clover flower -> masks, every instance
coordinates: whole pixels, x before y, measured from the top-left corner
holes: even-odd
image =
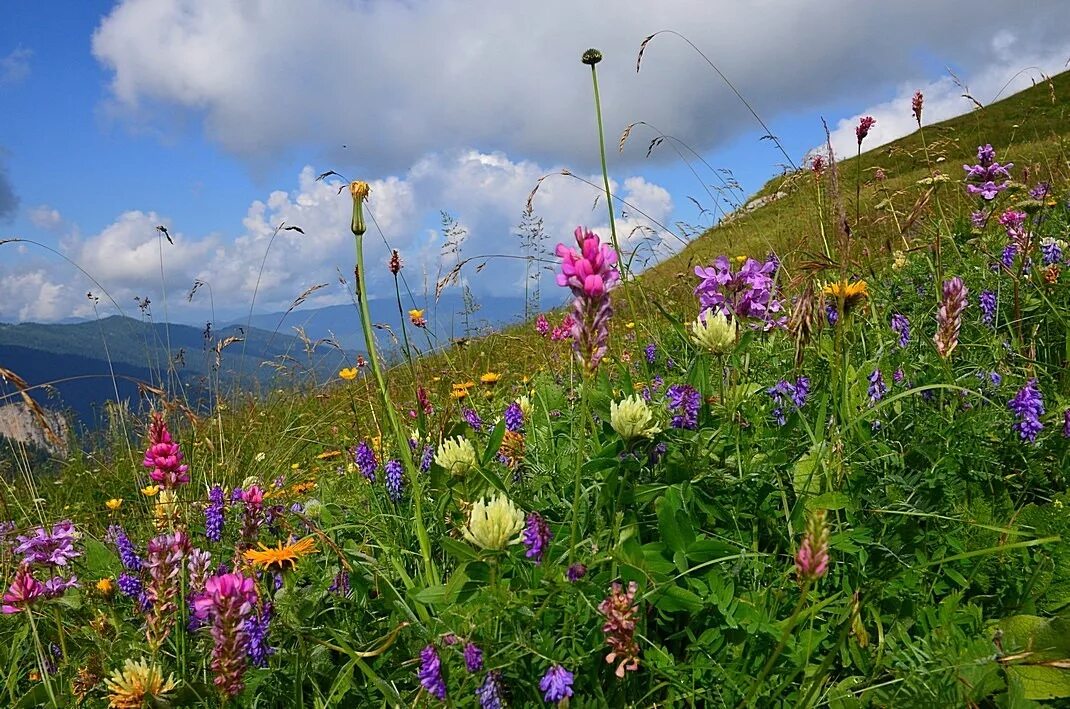
[[[504,549],[508,545],[518,542],[517,536],[524,525],[524,515],[506,496],[498,494],[488,501],[484,498],[473,503],[466,526],[461,531],[467,541],[483,549],[496,551]]]
[[[45,586],[34,577],[30,568],[27,564],[23,564],[18,567],[11,585],[8,590],[3,596],[3,604],[1,609],[4,614],[14,614],[32,605],[46,594]]]
[[[557,256],[562,259],[561,272],[557,276],[557,285],[569,287],[573,294],[572,312],[573,320],[572,332],[573,350],[577,358],[589,373],[594,373],[606,352],[609,333],[608,322],[613,313],[609,292],[619,279],[619,274],[615,267],[618,257],[610,245],[602,243],[597,235],[583,227],[577,227],[574,233],[579,250],[558,243],[556,250]]]
[[[109,706],[118,709],[140,709],[145,706],[165,705],[167,696],[177,687],[172,674],[165,678],[162,671],[158,665],[149,663],[145,658],[137,661],[127,658],[122,669],[116,669],[104,682],[109,694]]]
[[[144,455],[143,466],[150,469],[149,476],[152,480],[167,489],[173,489],[189,482],[188,466],[182,464],[183,456],[179,445],[173,441],[170,433],[161,415],[153,414],[149,430],[149,445]]]
[[[1030,443],[1035,442],[1037,435],[1044,427],[1039,418],[1044,414],[1043,396],[1037,387],[1036,379],[1031,379],[1013,398],[1007,405],[1019,419],[1012,427],[1018,431],[1021,439]]]
[[[418,678],[422,687],[430,694],[440,700],[445,700],[447,694],[445,682],[442,675],[440,658],[434,645],[427,645],[420,653],[421,662],[418,671]]]
[[[545,315],[540,313],[536,318],[535,323],[536,332],[540,335],[544,336],[550,332],[551,326]]]
[[[610,425],[626,442],[641,437],[652,437],[661,430],[654,421],[651,409],[639,395],[632,395],[618,402],[612,402],[610,408]]]
[[[573,690],[574,674],[560,665],[554,663],[544,674],[539,683],[539,688],[543,693],[544,702],[552,703],[558,703],[573,696]]]
[[[728,320],[727,316],[722,311],[705,310],[691,325],[691,339],[693,343],[713,354],[722,354],[730,350],[736,341],[736,326]]]
[[[618,678],[623,678],[626,671],[638,671],[639,661],[639,647],[634,637],[638,614],[638,607],[635,603],[635,598],[638,588],[635,581],[630,581],[626,592],[619,582],[612,582],[610,593],[598,606],[598,611],[607,619],[602,628],[607,643],[610,647],[610,651],[606,656],[606,662],[611,664],[619,660],[615,673]]]
[[[460,476],[476,468],[478,461],[476,453],[471,441],[459,435],[458,437],[445,439],[438,449],[434,457],[434,462],[451,474]]]

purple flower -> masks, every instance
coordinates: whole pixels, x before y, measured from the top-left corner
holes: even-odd
[[[164,487],[173,489],[189,482],[188,465],[182,464],[183,456],[179,445],[174,442],[164,420],[160,414],[154,412],[149,429],[149,445],[144,455],[143,466],[150,469],[149,476],[153,481],[160,484]]]
[[[999,387],[1002,381],[1001,375],[996,371],[991,371],[989,374],[989,379],[991,383],[994,387]]]
[[[522,533],[522,539],[527,551],[525,555],[528,559],[533,559],[536,564],[540,564],[552,538],[552,533],[544,518],[538,512],[532,512],[527,515],[525,528]]]
[[[772,414],[778,425],[783,426],[786,422],[786,416],[784,409],[789,398],[796,409],[801,409],[805,404],[809,394],[810,380],[806,377],[799,377],[794,384],[782,379],[765,391],[773,400],[775,405]]]
[[[943,282],[942,300],[937,313],[937,331],[934,337],[934,341],[937,352],[943,359],[949,357],[957,345],[962,313],[967,303],[968,290],[960,277],[955,277]]]
[[[668,388],[666,395],[674,414],[670,424],[673,428],[694,430],[697,426],[699,411],[702,399],[698,390],[689,385],[673,385]]]
[[[502,695],[503,688],[499,671],[490,671],[487,674],[482,685],[476,689],[476,696],[479,701],[481,709],[501,709],[505,706]]]
[[[891,316],[890,325],[891,329],[898,335],[898,345],[901,349],[907,347],[910,337],[910,324],[907,318],[899,313],[896,313]]]
[[[482,431],[483,423],[481,418],[475,410],[471,408],[466,408],[461,412],[464,419],[469,426],[476,431]]]
[[[71,520],[64,520],[54,525],[49,529],[43,526],[34,528],[30,534],[17,536],[14,552],[23,555],[23,564],[39,564],[64,568],[70,561],[82,555],[74,547],[74,541],[79,536]]]
[[[572,314],[573,320],[572,330],[573,352],[590,373],[594,373],[606,352],[609,333],[608,322],[613,312],[609,295],[609,291],[620,278],[616,268],[617,254],[610,245],[602,243],[597,235],[583,227],[577,227],[574,233],[578,250],[559,243],[556,248],[556,255],[562,259],[561,272],[557,276],[557,285],[569,287],[573,294]]]
[[[875,369],[868,379],[870,385],[868,389],[868,393],[870,400],[874,403],[881,400],[887,392],[887,387],[885,383],[880,369]]]
[[[463,655],[466,668],[469,673],[474,673],[483,669],[484,663],[482,650],[472,642],[468,642],[463,649]]]
[[[1009,270],[1013,267],[1014,261],[1018,251],[1017,246],[1013,243],[1011,243],[1006,245],[1001,254],[1000,262],[1004,268]]]
[[[351,592],[349,574],[345,569],[341,569],[335,576],[328,590],[331,592],[343,597],[348,597]]]
[[[208,540],[217,543],[221,541],[225,518],[225,506],[224,493],[222,487],[215,484],[210,490],[208,495],[209,501],[205,508],[205,535]]]
[[[142,582],[138,576],[124,572],[119,575],[117,579],[117,585],[122,593],[126,596],[131,598],[140,599],[143,595],[144,590]]]
[[[656,357],[656,351],[657,349],[655,343],[649,343],[645,348],[645,358],[648,364],[654,364]]]
[[[7,614],[17,613],[38,601],[45,593],[45,587],[34,577],[29,565],[23,564],[18,569],[11,585],[8,590],[3,596],[2,613]]]
[[[1045,239],[1041,245],[1042,260],[1044,265],[1048,266],[1059,263],[1063,260],[1063,251],[1059,242],[1053,239]]]
[[[868,135],[870,131],[876,123],[876,119],[871,116],[865,116],[860,119],[855,131],[858,145],[860,147],[863,141]],[[918,114],[920,117],[920,103]]]
[[[566,578],[571,583],[575,583],[585,577],[587,572],[587,568],[584,564],[577,562],[569,566],[566,572]]]
[[[504,418],[507,430],[513,432],[519,432],[523,429],[524,419],[523,411],[518,403],[514,401],[505,409]]]
[[[418,672],[418,677],[421,685],[430,694],[440,700],[445,700],[447,692],[441,669],[441,661],[434,645],[427,645],[420,653],[421,662]]]
[[[970,217],[971,225],[977,229],[981,229],[987,224],[988,214],[983,210],[976,210],[971,213]]]
[[[540,679],[539,688],[544,694],[544,701],[551,703],[556,703],[573,696],[574,675],[559,664],[553,664]]]
[[[544,314],[539,314],[536,319],[535,324],[536,332],[540,335],[545,336],[550,330],[550,324]]]
[[[242,541],[251,546],[259,535],[260,528],[264,521],[263,498],[263,491],[255,484],[242,491],[241,498],[243,502],[243,520],[241,534]]]
[[[1019,419],[1012,427],[1019,432],[1020,437],[1023,441],[1034,442],[1038,432],[1044,427],[1039,419],[1044,413],[1043,400],[1035,379],[1028,382],[1007,405]]]
[[[1064,420],[1063,431],[1063,437],[1070,438],[1070,408],[1067,408],[1064,412],[1063,416]]]
[[[722,255],[716,258],[713,265],[709,267],[695,266],[694,274],[702,280],[694,290],[699,299],[701,312],[712,310],[723,313],[726,317],[738,319],[749,318],[759,322],[765,330],[786,326],[786,316],[778,316],[784,309],[775,280],[778,262],[774,259],[763,262],[748,258],[738,272],[733,272],[728,258]]]
[[[795,381],[794,390],[791,396],[793,403],[797,409],[801,409],[806,403],[808,397],[810,386],[810,381],[808,377],[801,376]]]
[[[112,525],[108,527],[106,538],[116,546],[119,554],[120,560],[124,568],[131,571],[136,572],[140,571],[142,567],[142,560],[138,555],[133,545],[120,525]]]
[[[403,492],[403,466],[398,460],[390,460],[384,465],[385,479],[385,484],[389,498],[392,502],[397,503],[401,501]]]
[[[425,473],[429,471],[433,460],[435,451],[434,446],[428,444],[424,449],[422,453],[419,468],[421,472]]]
[[[981,196],[985,200],[992,200],[999,193],[1007,189],[1010,177],[1009,169],[1013,167],[1013,163],[1001,165],[995,161],[995,152],[991,145],[986,144],[978,148],[977,158],[978,164],[972,166],[963,165],[968,183],[966,187],[968,194]]]
[[[268,656],[275,654],[275,648],[271,647],[268,637],[272,612],[271,604],[265,603],[264,608],[258,613],[254,612],[242,622],[242,630],[247,640],[246,653],[253,667],[268,667]]]
[[[897,368],[893,373],[893,383],[897,384],[902,383],[905,377],[905,374],[902,368]]]
[[[979,304],[982,314],[981,322],[989,326],[993,326],[997,306],[996,295],[993,291],[985,290],[980,295],[979,300]]]
[[[831,303],[826,303],[826,317],[827,321],[830,326],[835,326],[839,319],[838,311],[835,305]]]
[[[1033,200],[1042,200],[1047,197],[1051,190],[1051,184],[1047,182],[1041,182],[1027,192]]]
[[[198,618],[212,620],[211,632],[214,643],[211,666],[215,675],[214,683],[225,696],[234,697],[244,689],[244,674],[247,668],[250,651],[246,621],[254,616],[257,594],[255,580],[237,572],[212,577],[207,581],[205,593],[195,601],[195,611]],[[257,652],[267,652],[263,647]]]
[[[362,440],[357,445],[353,453],[354,461],[358,469],[361,473],[369,482],[374,483],[376,479],[376,471],[378,467],[378,462],[372,448],[367,442]]]

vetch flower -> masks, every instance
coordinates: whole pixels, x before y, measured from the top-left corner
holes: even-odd
[[[574,674],[560,665],[554,663],[544,674],[539,683],[539,688],[543,693],[544,702],[557,703],[573,696],[573,690]]]
[[[903,349],[909,344],[910,334],[910,323],[906,317],[899,313],[895,313],[891,316],[890,323],[890,327],[898,336],[898,346]]]
[[[982,315],[981,322],[986,325],[993,326],[997,306],[996,295],[993,291],[985,290],[980,294],[979,303]]]
[[[869,377],[868,380],[870,384],[868,390],[868,395],[871,401],[875,403],[881,400],[887,392],[887,387],[880,369],[875,369]]]
[[[575,583],[585,577],[587,572],[587,567],[581,563],[577,562],[570,565],[566,571],[566,579],[571,583]]]
[[[533,560],[536,564],[540,564],[552,538],[552,532],[543,517],[538,512],[532,512],[527,515],[526,522],[522,535],[523,542],[526,548],[525,556]]]
[[[481,649],[472,642],[468,642],[464,647],[463,654],[466,668],[469,673],[474,673],[483,669],[483,654]]]
[[[378,462],[374,450],[367,442],[362,440],[357,445],[354,450],[353,455],[354,461],[362,475],[370,482],[374,483],[376,479],[375,473],[378,467]]]
[[[1041,393],[1037,387],[1036,379],[1032,379],[1022,388],[1007,405],[1019,419],[1014,425],[1014,429],[1018,431],[1021,439],[1031,443],[1035,442],[1037,434],[1044,427],[1039,418],[1044,414],[1044,407]]]
[[[23,564],[36,564],[60,567],[66,567],[70,561],[81,556],[81,552],[75,549],[74,542],[80,535],[70,520],[63,520],[49,528],[44,526],[34,528],[29,535],[16,535],[14,553],[23,555]]]
[[[225,518],[225,502],[223,488],[217,484],[211,487],[208,495],[209,501],[205,508],[205,535],[208,540],[217,543],[221,541]]]
[[[610,408],[610,425],[626,442],[641,437],[652,437],[661,430],[653,420],[653,413],[645,401],[639,395],[632,395],[618,402],[612,402]]]
[[[476,691],[476,696],[479,701],[481,709],[502,709],[505,705],[502,695],[503,689],[500,672],[496,670],[492,670],[486,674],[484,681]]]
[[[388,497],[392,502],[397,503],[401,501],[403,494],[403,486],[404,480],[403,467],[400,461],[396,460],[389,460],[384,466],[385,481]]]
[[[728,351],[734,346],[736,339],[736,326],[728,320],[727,316],[722,311],[705,310],[691,325],[693,343],[713,354],[722,354]]]
[[[483,422],[477,411],[471,408],[466,408],[462,410],[462,416],[467,424],[474,430],[478,432],[482,430]]]
[[[445,683],[441,670],[441,661],[434,645],[427,645],[420,653],[421,662],[418,672],[418,678],[422,687],[430,694],[440,700],[445,700],[447,695]]]
[[[697,428],[699,411],[702,400],[701,394],[693,387],[689,385],[673,385],[668,388],[666,395],[674,415],[670,423],[673,428],[693,430]]]
[[[520,404],[514,401],[506,408],[503,417],[505,421],[507,431],[514,432],[522,432],[524,421],[524,413]]]
[[[242,629],[247,639],[246,654],[253,666],[262,668],[268,666],[268,657],[275,653],[275,648],[271,646],[268,638],[272,613],[272,607],[270,603],[265,603],[263,608],[258,612],[254,612],[243,621]]]
[[[644,350],[645,359],[648,364],[654,364],[656,360],[656,355],[657,349],[655,343],[648,343]]]
[[[141,570],[142,566],[142,560],[137,553],[132,542],[131,542],[123,529],[120,525],[110,525],[107,531],[106,538],[116,546],[122,564],[125,569],[136,572]]]
[[[476,452],[471,442],[466,438],[460,436],[444,440],[435,455],[434,462],[453,475],[461,476],[476,468],[478,464]]]
[[[488,501],[484,498],[473,503],[467,525],[461,530],[464,538],[471,543],[483,549],[495,551],[504,549],[508,545],[519,542],[518,535],[524,524],[524,514],[504,495],[498,494]]]

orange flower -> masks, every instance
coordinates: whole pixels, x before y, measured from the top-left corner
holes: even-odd
[[[260,550],[247,550],[244,555],[246,560],[265,569],[280,571],[285,570],[287,562],[295,569],[298,560],[316,550],[314,537],[307,537],[292,544],[284,545],[280,541],[277,548],[270,548],[261,543],[259,544]]]
[[[501,374],[491,371],[487,371],[489,372],[484,373],[480,378],[481,383],[488,385],[492,385],[497,383],[501,378]]]

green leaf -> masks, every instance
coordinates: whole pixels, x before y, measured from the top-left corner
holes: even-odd
[[[821,459],[824,453],[824,443],[818,443],[811,447],[810,451],[801,457],[795,464],[793,468],[793,486],[796,493],[801,496],[816,494],[820,488],[819,474]]]
[[[1008,679],[1022,690],[1022,694],[1026,699],[1041,700],[1070,697],[1070,671],[1052,667],[1032,665],[1012,665],[1007,668]]]
[[[679,611],[696,612],[704,607],[703,599],[692,591],[675,585],[671,585],[664,589],[664,593],[654,601],[654,605],[660,610],[668,612],[675,612]]]
[[[484,452],[482,459],[482,465],[487,466],[491,461],[495,460],[500,449],[505,432],[505,421],[503,419],[496,425],[491,434]]]
[[[827,510],[853,509],[853,504],[850,496],[842,492],[827,492],[816,496],[807,501],[806,506],[809,509],[818,510],[822,509]]]
[[[478,559],[478,554],[470,545],[448,537],[443,537],[439,540],[439,544],[445,552],[456,559],[460,562],[472,561]]]

